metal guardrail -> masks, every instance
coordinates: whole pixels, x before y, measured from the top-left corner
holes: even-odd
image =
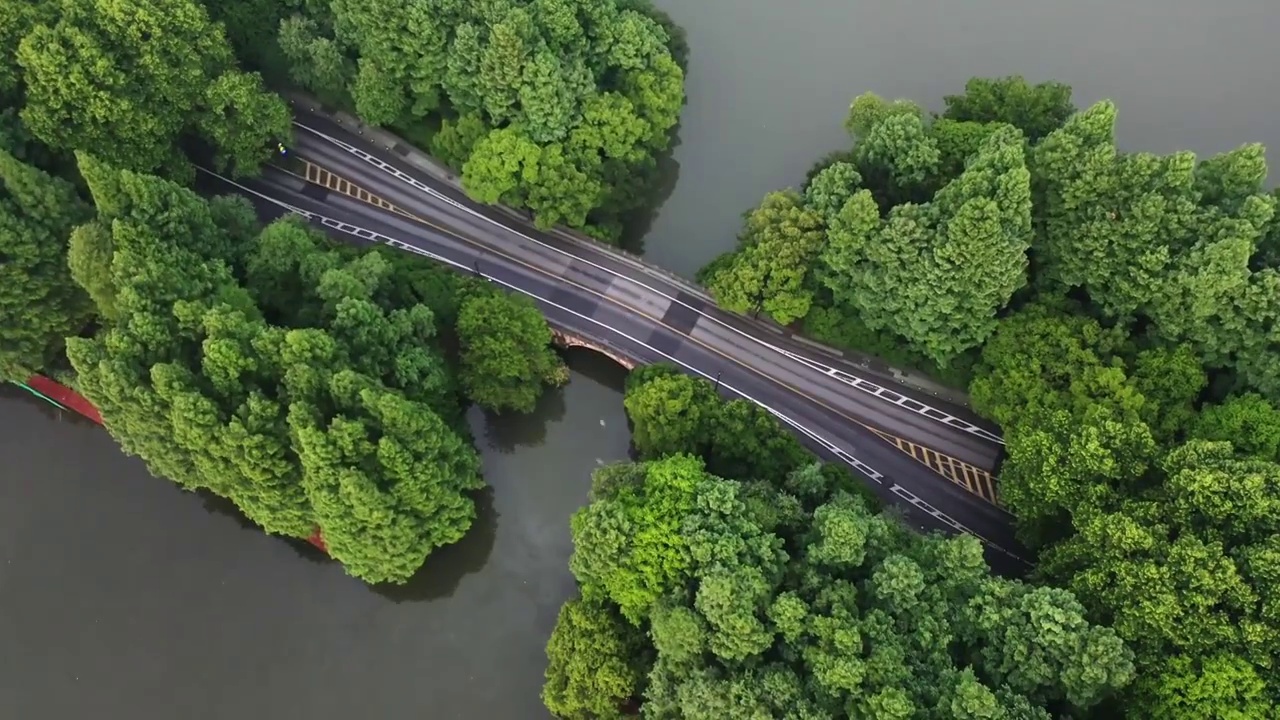
[[[399,147],[405,149],[400,153],[410,163],[462,191],[461,181],[454,171],[427,154],[420,151],[398,136],[380,127],[369,125],[345,111],[328,107],[316,99],[298,91],[289,91],[282,94],[295,106],[307,107],[308,111],[352,128],[395,153]],[[912,381],[911,374],[887,365],[878,359],[856,350],[838,349],[804,337],[788,329],[757,320],[761,326],[800,342],[834,359],[855,365],[865,371],[875,373],[901,385],[905,385],[960,406],[970,407],[966,394],[929,382]],[[568,228],[556,227],[543,231],[579,245],[588,245],[597,250],[608,253],[638,270],[669,281],[692,295],[715,305],[714,299],[703,287],[669,270],[646,262],[641,256]],[[488,206],[524,223],[532,220],[531,213],[499,204]]]
[[[996,506],[1000,504],[995,477],[985,470],[870,426],[865,426],[884,440],[934,472],[971,493]],[[296,158],[302,163],[304,179],[338,193],[415,220],[427,221],[364,189],[327,169],[304,158]],[[605,339],[593,336],[578,329],[558,328],[562,334],[573,335],[598,344],[638,363],[647,361]],[[811,341],[805,341],[809,346],[822,347]],[[509,207],[506,211],[518,217]],[[787,332],[778,327],[777,332]],[[555,322],[549,319],[549,323],[555,326]]]

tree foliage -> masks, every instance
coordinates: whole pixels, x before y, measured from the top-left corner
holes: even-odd
[[[638,694],[643,674],[641,654],[645,646],[642,634],[626,622],[607,603],[573,599],[561,607],[555,628],[547,645],[548,666],[542,697],[547,708],[558,717],[570,720],[622,720],[624,704]]]
[[[1039,202],[1043,206],[1042,237],[1037,246],[1045,278],[1068,288],[1084,288],[1099,313],[1117,322],[1129,322],[1140,318],[1151,322],[1157,335],[1168,342],[1189,344],[1205,366],[1230,368],[1250,385],[1268,395],[1280,393],[1280,375],[1271,353],[1277,342],[1275,289],[1280,285],[1275,269],[1254,270],[1249,263],[1275,215],[1275,198],[1260,189],[1266,173],[1260,146],[1249,145],[1198,164],[1192,154],[1184,152],[1167,156],[1119,153],[1114,143],[1115,106],[1104,101],[1076,115],[1036,146],[1032,156]]]
[[[545,319],[532,302],[523,296],[484,292],[462,302],[456,326],[461,348],[462,367],[461,382],[469,398],[483,407],[494,410],[532,411],[544,386],[562,384],[567,381],[567,369],[551,347],[551,332]]]
[[[78,333],[88,324],[92,311],[88,298],[72,281],[67,262],[68,243],[72,227],[88,218],[92,212],[78,197],[70,184],[23,163],[0,149],[0,319],[0,379],[24,381],[33,373],[56,361],[61,354],[64,338]]]
[[[22,18],[27,21],[16,47],[17,73],[26,92],[21,118],[36,138],[63,151],[82,150],[116,166],[141,171],[163,170],[182,175],[186,164],[175,144],[185,132],[196,132],[208,140],[223,163],[243,173],[253,172],[269,154],[264,150],[289,134],[288,109],[278,97],[265,91],[256,77],[237,70],[232,52],[220,25],[212,22],[204,7],[194,0],[43,0],[41,8]]]
[[[854,145],[829,154],[810,171],[801,205],[821,219],[822,249],[801,267],[790,258],[750,264],[746,249],[722,256],[698,274],[710,288],[783,270],[811,294],[802,327],[815,337],[967,384],[974,409],[1003,426],[1007,453],[1001,469],[1000,495],[1025,543],[1041,552],[1042,595],[1016,604],[1051,603],[1049,585],[1070,590],[1090,621],[1109,624],[1135,651],[1136,679],[1097,714],[1143,718],[1272,717],[1280,691],[1271,679],[1279,647],[1272,608],[1277,464],[1280,447],[1280,270],[1280,192],[1263,190],[1268,173],[1262,146],[1251,143],[1210,158],[1122,151],[1115,144],[1116,107],[1108,100],[1076,112],[1068,86],[1013,77],[970,80],[963,94],[946,97],[943,115],[930,117],[914,102],[863,94],[852,102],[845,124]],[[1009,697],[1019,673],[1041,662],[1019,651],[1024,644],[1005,646],[978,665],[947,676],[928,711],[898,687],[867,693],[864,707],[837,711],[856,717],[1032,717],[1039,707],[1059,712],[1041,696]],[[665,659],[710,646],[708,621],[667,613],[690,636],[655,664],[649,695],[671,716],[717,715],[776,716],[773,697],[761,697],[762,675],[736,685],[720,672],[707,673],[686,696],[667,689],[687,679],[685,666],[664,675]],[[669,379],[639,388],[627,397],[641,448],[701,452],[715,463],[706,428],[715,426],[693,388]],[[807,545],[806,554],[836,565],[858,562],[866,535],[816,512],[804,525],[842,538],[838,543]],[[788,502],[769,510],[752,495],[750,515],[781,527],[797,527]],[[800,634],[798,597],[786,596],[774,608],[787,633]],[[894,561],[894,586],[919,588],[919,575]],[[754,309],[740,297],[719,287],[718,300],[734,310]],[[734,576],[738,595],[751,597],[752,581]],[[1004,677],[989,686],[991,668],[1005,660]],[[698,442],[680,444],[680,435],[701,429]],[[1066,703],[1079,705],[1084,695],[1065,690]],[[849,648],[866,647],[865,634],[847,640]],[[803,707],[795,717],[825,716]]]
[[[930,204],[896,206],[882,222],[870,192],[861,191],[850,198],[829,223],[827,246],[822,255],[823,279],[837,301],[854,308],[871,329],[891,329],[941,365],[963,351],[982,343],[995,327],[995,314],[1025,282],[1026,254],[1031,238],[1031,203],[1029,174],[1023,163],[1021,139],[1015,131],[1004,129],[989,136],[962,174],[939,191]]]
[[[1268,717],[1274,710],[1265,679],[1279,649],[1275,620],[1265,599],[1273,591],[1269,565],[1276,531],[1273,514],[1280,500],[1280,469],[1268,440],[1275,408],[1253,393],[1194,410],[1205,385],[1205,373],[1186,346],[1159,346],[1134,353],[1119,327],[1104,331],[1096,321],[1040,306],[1011,315],[984,349],[973,388],[975,407],[1002,420],[1008,452],[1000,477],[1002,498],[1018,519],[1023,541],[1041,549],[1040,577],[1072,590],[1094,617],[1104,619],[1134,648],[1139,677],[1122,702],[1135,717]],[[1252,458],[1241,457],[1228,441],[1233,441]]]
[[[743,248],[708,281],[709,288],[723,307],[739,312],[764,311],[780,323],[787,324],[806,315],[812,303],[812,293],[805,283],[806,272],[823,243],[822,219],[819,214],[804,207],[804,198],[793,192],[772,193],[748,216],[741,240]]]
[[[574,518],[574,570],[586,599],[566,605],[553,638],[545,699],[550,710],[565,717],[591,717],[583,711],[593,703],[600,717],[612,717],[620,699],[644,686],[643,716],[664,718],[989,717],[1046,718],[1095,706],[1133,677],[1132,655],[1114,631],[1088,622],[1085,608],[1068,591],[1034,587],[990,576],[975,538],[918,537],[889,516],[877,514],[811,463],[767,482],[725,480],[705,470],[701,461],[686,454],[667,454],[661,459],[600,469],[595,475],[591,503]],[[678,426],[662,426],[666,452],[705,443],[704,418],[713,413],[671,383],[683,378],[660,366],[634,374],[628,383],[628,410],[646,443],[658,438],[642,431],[654,394],[664,390],[686,410],[703,409]],[[608,622],[605,610],[593,614],[599,627],[580,637],[586,603],[617,611],[649,632],[650,646],[632,650],[633,666],[614,661],[626,625]],[[598,686],[565,651],[563,637],[572,637],[584,660],[597,657],[604,686]],[[708,466],[716,463],[716,448],[703,445]],[[562,702],[566,685],[578,691],[572,704]],[[626,673],[639,666],[643,681]]]
[[[1005,123],[1018,128],[1030,141],[1035,142],[1062,126],[1075,111],[1071,98],[1072,92],[1070,86],[1052,81],[1032,85],[1019,75],[1000,78],[973,78],[966,83],[964,95],[945,96],[945,118],[964,122],[991,123]]]
[[[497,0],[471,4],[448,0],[421,0],[417,2],[337,0],[302,4],[281,17],[277,41],[291,79],[329,102],[351,106],[366,122],[400,129],[413,138],[430,138],[433,151],[461,172],[467,193],[481,202],[507,204],[531,210],[540,228],[563,224],[611,238],[621,216],[644,207],[658,182],[656,156],[666,150],[684,100],[683,69],[676,59],[686,51],[677,27],[645,0],[534,1]]]
[[[430,308],[416,303],[388,307],[379,301],[396,293],[396,269],[378,252],[356,256],[335,251],[300,223],[282,220],[256,235],[242,202],[206,201],[164,180],[111,168],[83,155],[80,166],[98,207],[98,220],[76,233],[93,248],[76,274],[108,285],[89,289],[111,300],[110,323],[96,338],[69,340],[68,351],[82,391],[101,410],[108,429],[127,452],[143,457],[152,471],[188,489],[203,488],[231,499],[249,518],[271,533],[305,538],[318,526],[331,552],[353,574],[371,582],[408,580],[434,548],[459,540],[476,513],[468,492],[481,486],[477,454],[451,424],[458,413],[449,370],[433,339],[438,326]]]

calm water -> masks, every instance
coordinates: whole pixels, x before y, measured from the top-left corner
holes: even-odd
[[[1020,74],[1035,82],[1054,78],[1073,85],[1078,107],[1109,97],[1119,104],[1118,138],[1128,149],[1166,152],[1183,148],[1212,154],[1252,141],[1267,143],[1280,165],[1280,54],[1273,40],[1280,29],[1276,0],[1071,0],[893,0],[653,0],[687,30],[692,51],[687,86],[689,100],[682,117],[678,183],[643,241],[648,259],[688,276],[713,256],[733,246],[742,214],[771,190],[800,183],[806,170],[822,155],[849,144],[841,125],[851,98],[869,89],[885,96],[911,98],[940,111],[943,95],[961,92],[968,77]]]
[[[479,520],[465,540],[432,556],[419,582],[390,593],[368,589],[306,546],[267,537],[218,505],[148,475],[139,461],[124,457],[105,433],[87,423],[57,417],[44,403],[8,393],[0,401],[0,681],[0,718],[16,720],[139,720],[265,718],[328,720],[415,718],[548,718],[540,702],[545,643],[561,603],[575,591],[566,563],[571,549],[567,519],[583,502],[597,462],[625,459],[629,438],[620,402],[623,370],[585,352],[571,356],[572,380],[564,390],[547,395],[533,416],[500,418],[471,415],[489,484]]]
[[[216,505],[149,476],[137,461],[122,457],[104,432],[52,416],[43,405],[11,395],[0,398],[0,716],[24,720],[102,719],[350,718],[545,718],[538,695],[545,663],[543,649],[560,603],[570,594],[568,517],[582,503],[596,462],[625,458],[628,440],[620,399],[622,371],[591,355],[578,354],[571,383],[524,419],[472,416],[490,485],[480,520],[464,542],[433,557],[420,583],[392,594],[371,591],[307,549],[265,536]],[[1108,96],[1120,103],[1120,139],[1133,150],[1221,152],[1249,140],[1280,147],[1280,82],[1272,40],[1280,25],[1273,0],[1043,1],[1005,0],[858,2],[854,0],[655,0],[688,30],[692,51],[688,103],[682,121],[678,182],[645,241],[649,258],[686,275],[732,244],[743,213],[771,189],[798,183],[816,158],[847,143],[840,125],[851,97],[866,90],[938,105],[970,76],[1020,73],[1033,80],[1058,79],[1075,86],[1078,106]]]

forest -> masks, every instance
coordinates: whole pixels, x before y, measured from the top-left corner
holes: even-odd
[[[601,178],[600,189],[574,175],[577,205],[613,223],[603,183],[652,161],[684,99],[680,71],[662,65],[671,36],[639,6],[490,3],[484,12],[510,16],[516,32],[505,41],[463,29],[479,9],[432,13],[438,34],[474,34],[487,71],[466,77],[524,82],[520,71],[556,37],[589,81],[571,96],[544,97],[549,78],[530,71],[520,99],[502,106],[499,83],[469,89],[485,108],[507,107],[506,116],[453,102],[442,78],[370,88],[357,68],[390,68],[389,46],[425,54],[421,25],[368,26],[395,14],[350,3],[275,3],[254,7],[176,0],[52,0],[37,3],[0,0],[0,225],[0,378],[20,380],[43,371],[76,388],[98,407],[113,438],[158,476],[230,499],[249,519],[271,534],[306,538],[318,529],[330,554],[350,573],[370,583],[408,581],[434,549],[461,539],[475,516],[473,493],[482,486],[478,457],[462,418],[467,403],[500,412],[529,412],[543,389],[568,379],[544,319],[534,304],[402,253],[339,246],[293,219],[261,225],[255,209],[243,199],[194,192],[197,164],[238,175],[254,174],[289,134],[291,111],[274,90],[302,85],[316,92],[338,92],[338,86],[312,87],[296,74],[322,65],[288,59],[300,25],[309,28],[308,48],[330,47],[353,73],[333,101],[399,128],[468,127],[519,134],[530,118],[559,102],[561,130],[536,134],[546,173],[513,170],[528,185],[500,198],[539,210],[538,202],[567,203],[550,157],[574,149],[573,161]],[[278,36],[248,38],[275,11]],[[467,173],[470,192],[496,181],[493,174]],[[393,95],[408,103],[393,117],[384,114]]]
[[[193,154],[232,172],[252,173],[290,133],[289,107],[270,89],[301,88],[331,104],[352,110],[368,123],[393,128],[461,171],[467,193],[478,200],[529,209],[540,226],[567,225],[608,241],[618,241],[626,221],[646,214],[660,188],[659,158],[668,150],[684,99],[685,44],[682,31],[645,0],[414,0],[218,0],[0,0],[0,134],[6,148],[25,147],[31,139],[69,164],[71,150],[86,152],[122,168],[190,182]]]
[[[1115,142],[1116,106],[1107,100],[1078,111],[1065,84],[975,78],[936,115],[913,102],[863,94],[852,101],[845,123],[853,144],[819,161],[800,190],[772,192],[746,216],[738,248],[706,266],[699,276],[724,307],[799,327],[812,337],[928,372],[969,392],[974,409],[1003,427],[1008,450],[998,477],[1002,502],[1016,517],[1019,536],[1040,557],[1032,582],[1073,592],[1090,621],[1112,628],[1131,650],[1136,671],[1128,685],[1098,706],[1094,716],[1169,719],[1274,717],[1280,695],[1273,668],[1280,659],[1280,341],[1280,192],[1267,190],[1264,148],[1253,143],[1204,160],[1187,151],[1164,155],[1119,150]]]
[[[579,596],[565,605],[549,642],[545,705],[560,717],[740,718],[1270,718],[1278,713],[1280,641],[1280,220],[1258,144],[1205,159],[1120,150],[1113,102],[1077,109],[1066,84],[975,78],[936,115],[913,101],[858,95],[845,118],[851,144],[817,163],[800,190],[772,192],[746,216],[738,247],[699,274],[718,302],[967,387],[974,409],[1000,424],[1008,443],[999,492],[1040,564],[1027,582],[993,576],[975,539],[915,535],[844,469],[818,462],[766,412],[662,366],[633,372],[624,399],[639,460],[598,470],[589,502],[571,521]],[[472,198],[529,209],[540,225],[563,224],[611,241],[650,204],[684,99],[684,34],[644,0],[224,0],[0,0],[0,379],[48,372],[97,404],[120,447],[181,487],[224,495],[267,532],[303,538],[317,529],[348,572],[370,583],[407,581],[433,550],[467,533],[483,478],[461,415],[469,402],[496,411],[527,412],[543,388],[566,380],[545,320],[532,304],[405,254],[336,245],[294,219],[263,224],[245,199],[196,192],[197,164],[244,176],[255,172],[290,135],[290,110],[276,91],[298,88],[404,135],[458,169]]]
[[[529,209],[540,227],[566,225],[607,241],[618,241],[627,220],[646,214],[661,183],[657,159],[667,150],[684,101],[684,64],[688,54],[681,29],[643,0],[221,0],[206,4],[213,19],[225,23],[227,37],[241,58],[276,84],[301,87],[327,103],[353,109],[365,122],[392,128],[461,172],[465,189],[474,199]]]
[[[640,701],[644,718],[747,719],[891,718],[1047,720],[1093,710],[1134,678],[1134,654],[1116,631],[1096,621],[1069,590],[996,577],[987,568],[979,541],[967,535],[953,538],[915,533],[843,468],[818,462],[766,411],[744,400],[722,402],[711,383],[656,365],[631,373],[624,400],[640,461],[601,468],[594,474],[590,503],[572,518],[574,553],[569,563],[582,593],[563,607],[549,644],[545,704],[564,718],[619,718]]]

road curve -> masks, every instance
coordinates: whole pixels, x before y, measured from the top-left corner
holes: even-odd
[[[360,138],[336,126],[320,130],[332,140],[300,131],[296,151],[426,221],[404,217],[307,182],[287,172],[270,167],[261,178],[231,185],[250,196],[266,216],[289,212],[305,216],[346,241],[382,243],[430,257],[534,298],[554,326],[597,340],[643,362],[670,361],[691,374],[718,380],[723,393],[744,397],[770,410],[824,457],[849,464],[885,499],[904,508],[911,520],[927,528],[969,532],[987,543],[991,564],[1004,572],[1024,572],[1026,552],[1013,538],[1008,514],[934,473],[858,423],[865,423],[984,466],[998,453],[999,445],[905,405],[850,386],[849,381],[832,375],[833,366],[775,332],[759,330],[678,287],[638,270],[600,250],[591,255],[572,243],[549,244],[535,229],[509,227],[510,219],[475,206],[447,186],[401,165],[391,166],[417,182],[411,182],[349,151]],[[367,145],[359,150],[389,165],[395,160]],[[920,406],[937,408],[937,401],[919,399]]]

